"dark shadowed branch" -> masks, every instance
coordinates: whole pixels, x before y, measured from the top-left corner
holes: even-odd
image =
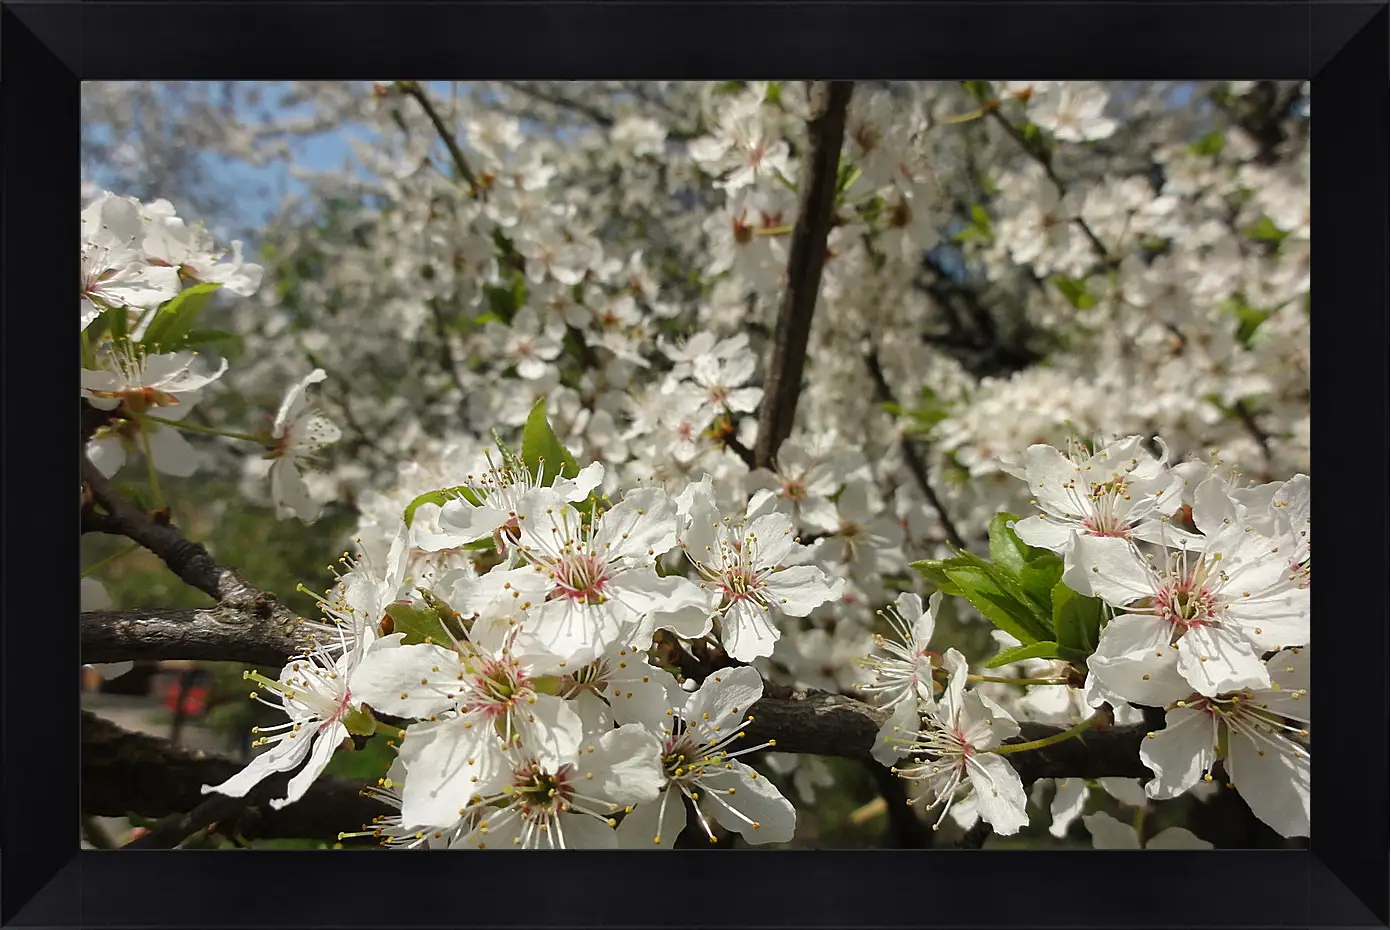
[[[816,83],[810,91],[809,141],[799,181],[797,219],[792,232],[786,284],[777,320],[770,361],[764,384],[764,397],[759,410],[759,429],[754,451],[755,462],[759,467],[770,468],[778,448],[791,432],[800,391],[812,318],[817,302],[836,192],[840,154],[847,110],[853,87],[853,82],[833,81]]]
[[[90,712],[82,712],[82,810],[85,815],[119,817],[135,814],[151,818],[192,812],[163,828],[155,838],[138,844],[144,847],[173,846],[191,834],[218,822],[248,837],[290,837],[335,840],[339,832],[355,830],[392,811],[384,803],[360,795],[361,783],[352,779],[320,776],[300,800],[280,810],[271,809],[267,800],[283,794],[290,772],[270,777],[244,799],[201,794],[202,784],[218,785],[242,769],[244,765],[231,759],[178,749],[164,739],[126,730]]]

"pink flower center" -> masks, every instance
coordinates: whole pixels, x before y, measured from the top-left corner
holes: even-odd
[[[553,581],[555,586],[550,595],[550,599],[567,598],[582,603],[591,605],[603,603],[607,598],[605,591],[609,580],[606,560],[593,553],[571,553],[566,555],[553,567]]]
[[[1155,608],[1158,616],[1182,631],[1191,627],[1208,625],[1216,619],[1215,600],[1212,592],[1192,578],[1170,581],[1155,596]]]
[[[807,492],[803,482],[797,479],[790,479],[784,481],[782,485],[782,495],[789,500],[796,501],[806,500]]]
[[[721,586],[727,598],[731,601],[737,601],[754,596],[758,590],[763,587],[764,583],[751,568],[744,566],[736,566],[727,570],[721,577]]]
[[[530,678],[518,663],[509,656],[498,658],[488,658],[481,663],[476,673],[466,679],[463,686],[465,699],[464,706],[468,711],[479,711],[491,719],[502,717],[516,705],[518,699],[525,699],[534,693]]]

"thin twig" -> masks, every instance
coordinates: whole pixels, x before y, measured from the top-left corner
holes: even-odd
[[[403,81],[398,83],[402,91],[417,100],[448,149],[457,170],[468,186],[470,195],[477,198],[481,191],[478,182],[453,134],[446,125],[421,84],[415,81]]]
[[[944,531],[951,543],[958,548],[965,548],[966,543],[950,518],[944,505],[929,482],[927,469],[912,440],[906,434],[899,432],[899,444],[902,455],[920,490],[935,510]],[[875,384],[875,400],[879,403],[898,403],[888,384],[878,358],[877,351],[872,345],[866,357],[866,363]]]
[[[1066,194],[1066,186],[1054,169],[1050,155],[1039,146],[1032,144],[1017,127],[1004,116],[997,107],[986,106],[986,113],[998,123],[1025,152],[1041,166],[1061,197]],[[1078,216],[1071,219],[1080,228],[1089,241],[1093,250],[1107,266],[1117,265],[1120,260],[1112,255],[1084,218]]]

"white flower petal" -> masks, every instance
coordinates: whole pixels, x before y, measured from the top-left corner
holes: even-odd
[[[1238,636],[1221,628],[1210,626],[1197,626],[1189,629],[1178,641],[1178,671],[1198,693],[1209,696],[1250,688],[1259,689],[1269,687],[1269,677],[1265,666],[1251,644]]]
[[[1066,835],[1072,823],[1082,814],[1090,794],[1085,778],[1056,779],[1056,790],[1050,806],[1052,821],[1048,831],[1053,837],[1062,838]]]
[[[1177,797],[1202,780],[1215,764],[1217,747],[1211,715],[1205,711],[1188,708],[1177,708],[1167,711],[1164,729],[1150,734],[1141,742],[1140,751],[1141,760],[1156,776],[1145,785],[1146,795],[1154,799],[1167,799]]]
[[[1083,816],[1083,821],[1092,837],[1093,849],[1110,849],[1139,850],[1141,846],[1135,830],[1129,825],[1124,823],[1105,813],[1100,812]]]
[[[1004,757],[994,753],[982,753],[969,757],[967,767],[979,814],[1001,835],[1011,835],[1028,825],[1027,800],[1019,775]]]
[[[1145,845],[1145,849],[1214,849],[1213,844],[1198,837],[1190,831],[1182,827],[1175,826],[1164,829],[1149,839]]]
[[[270,804],[271,808],[278,810],[300,799],[328,765],[334,753],[349,735],[347,729],[342,723],[335,721],[319,730],[315,735],[309,758],[304,767],[291,778],[287,786],[287,792],[284,798],[271,799]]]
[[[1229,733],[1228,754],[1225,763],[1229,779],[1255,815],[1283,837],[1308,836],[1310,828],[1310,759],[1308,751],[1281,737],[1268,737],[1257,742],[1246,733],[1240,730]]]
[[[702,790],[701,808],[724,828],[740,834],[751,845],[790,841],[794,837],[796,822],[795,809],[769,780],[748,766],[736,760],[726,763],[733,767],[702,778],[699,783]]]
[[[664,790],[657,800],[637,805],[634,810],[626,815],[616,830],[619,848],[634,849],[672,848],[677,836],[685,829],[687,818],[684,800],[676,790]]]

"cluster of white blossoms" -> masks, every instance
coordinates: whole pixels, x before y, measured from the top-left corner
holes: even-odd
[[[1021,680],[1030,684],[1027,696],[1015,696],[1016,712],[1039,720],[1108,706],[1112,719],[1137,720],[1137,707],[1167,708],[1165,729],[1147,734],[1139,756],[1156,776],[1143,788],[1149,799],[1171,799],[1211,780],[1220,759],[1228,786],[1236,790],[1259,818],[1284,837],[1309,835],[1309,686],[1310,486],[1308,476],[1243,488],[1219,466],[1193,461],[1170,466],[1163,445],[1132,436],[1103,443],[1074,443],[1065,452],[1040,443],[1027,449],[1022,464],[1005,466],[1027,482],[1041,513],[1012,523],[1013,536],[1036,552],[1058,556],[1058,586],[1051,593],[1057,620],[1060,598],[1097,599],[1094,643],[1070,656],[1051,641],[1030,658],[1071,658],[1074,665],[1041,663]],[[939,824],[968,785],[972,802],[966,824],[978,816],[1006,835],[1029,823],[1020,777],[998,755],[1021,750],[1001,744],[1020,730],[1010,709],[978,690],[966,691],[968,667],[960,652],[929,650],[939,593],[924,611],[917,595],[903,595],[887,615],[897,641],[879,637],[880,654],[865,659],[876,675],[862,690],[879,696],[892,713],[880,732],[874,756],[886,764],[906,754],[915,760],[896,769],[903,777],[928,781],[929,809],[942,805]],[[1057,805],[1076,817],[1078,794]],[[1020,643],[1011,638],[1001,657],[1009,662]],[[1066,689],[1062,704],[1041,694]],[[1054,632],[1061,642],[1066,634],[1060,620]]]
[[[321,644],[287,665],[279,680],[258,679],[290,717],[246,770],[213,790],[240,796],[266,775],[308,761],[278,804],[296,800],[350,732],[373,733],[376,716],[414,721],[400,730],[398,764],[377,793],[401,810],[378,830],[395,845],[431,838],[458,847],[588,848],[619,845],[671,845],[686,824],[687,808],[713,842],[712,821],[754,843],[785,842],[793,835],[795,812],[768,779],[737,758],[773,745],[741,742],[748,709],[762,696],[762,677],[749,666],[718,669],[691,693],[652,657],[659,630],[689,645],[704,639],[741,662],[772,654],[781,615],[802,616],[835,597],[838,586],[802,559],[790,518],[770,507],[771,493],[759,494],[747,513],[724,516],[707,477],[674,499],[658,487],[634,487],[611,507],[590,494],[603,480],[597,463],[546,486],[504,449],[499,463],[467,484],[450,490],[425,541],[437,551],[470,551],[477,559],[436,566],[428,586],[406,576],[413,527],[401,519],[384,563],[356,563],[322,602],[337,648]],[[661,569],[663,555],[679,554],[675,570]]]
[[[341,430],[308,403],[307,388],[327,377],[319,368],[288,390],[270,431],[262,437],[233,433],[187,421],[195,405],[229,367],[224,357],[214,366],[196,349],[206,343],[216,344],[225,333],[193,329],[212,292],[219,288],[246,298],[258,292],[263,269],[242,259],[241,241],[233,241],[230,257],[215,248],[212,238],[202,227],[188,227],[165,199],[146,204],[105,191],[82,212],[82,288],[80,301],[83,367],[80,393],[95,409],[111,412],[88,441],[87,455],[105,477],[112,477],[134,456],[144,454],[152,483],[155,473],[187,478],[198,469],[202,457],[181,433],[188,431],[258,442],[267,448],[272,496],[280,513],[312,521],[320,511],[300,473],[300,466],[341,436]]]
[[[749,701],[719,690],[749,672],[722,669],[693,694],[661,668],[671,643],[756,672],[761,682],[881,696],[891,712],[874,755],[960,824],[988,818],[1003,833],[1020,826],[1022,790],[1005,760],[1019,742],[1010,720],[1073,727],[1102,705],[1119,725],[1167,706],[1185,734],[1204,720],[1218,749],[1191,769],[1158,755],[1153,800],[1202,791],[1217,764],[1263,819],[1261,777],[1239,769],[1229,732],[1308,744],[1297,719],[1269,709],[1289,648],[1307,653],[1309,471],[1308,109],[1283,119],[1281,142],[1258,139],[1207,100],[1225,100],[1250,88],[1009,81],[854,85],[846,120],[826,253],[791,434],[767,463],[754,461],[778,306],[806,167],[808,91],[801,82],[473,84],[446,100],[437,84],[286,84],[286,105],[308,114],[225,143],[241,159],[254,136],[365,128],[353,140],[355,171],[302,174],[307,194],[261,229],[269,287],[255,289],[260,270],[213,254],[203,234],[161,234],[199,254],[132,240],[131,212],[168,225],[171,211],[106,196],[109,214],[84,233],[84,318],[94,343],[83,395],[118,414],[94,439],[89,453],[108,473],[142,451],[155,473],[189,473],[183,432],[227,432],[213,403],[185,418],[200,390],[224,378],[246,393],[293,383],[245,471],[247,495],[311,522],[329,500],[356,507],[360,573],[390,588],[396,618],[356,604],[364,586],[339,585],[327,608],[350,647],[299,661],[346,688],[358,668],[394,694],[355,690],[334,711],[365,728],[371,712],[413,721],[387,781],[373,789],[402,815],[381,828],[393,845],[609,842],[608,820],[669,842],[699,795],[702,826],[741,824],[746,839],[782,836],[775,814],[740,807],[756,831],[701,790],[690,752],[667,752],[672,739],[727,738]],[[983,551],[995,516],[1038,502],[1012,531],[1021,545],[1053,554],[1070,609],[1098,604],[1096,640],[972,670],[965,645],[927,652],[939,609],[956,627],[1002,619],[965,594],[923,586],[914,562]],[[231,372],[147,334],[184,281],[254,290],[255,312],[239,313],[226,325],[246,347]],[[468,772],[443,771],[456,761],[445,724],[469,715],[467,692],[502,695],[512,688],[469,676],[525,676],[539,721],[497,711]],[[540,475],[500,447],[545,410],[559,448],[587,467]],[[818,758],[769,752],[767,765],[805,801],[825,782]],[[1054,800],[1054,829],[1082,815],[1088,788],[1070,778]],[[1036,650],[1048,639],[1016,624],[993,630],[1002,649]],[[656,741],[665,790],[656,808],[648,766],[618,767]],[[433,613],[430,644],[390,626]],[[91,307],[127,309],[123,342]],[[1230,472],[1199,460],[1218,456],[1266,484],[1239,486]],[[704,693],[701,714],[724,715],[718,732],[681,709]],[[613,779],[585,794],[603,776],[578,757],[594,753]],[[612,660],[659,673],[613,678]],[[1131,437],[1084,449],[1070,435]],[[120,92],[105,88],[92,104],[117,112]]]

